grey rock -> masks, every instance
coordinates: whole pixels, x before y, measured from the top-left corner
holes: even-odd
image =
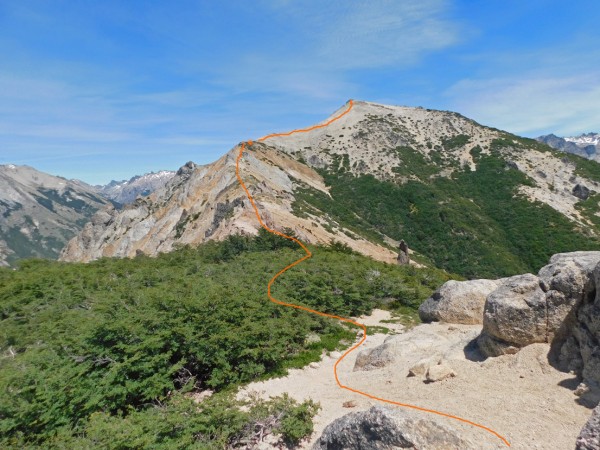
[[[425,358],[420,360],[409,369],[408,376],[411,377],[425,377],[430,367],[438,364],[439,360],[436,360],[436,358],[428,357],[430,358]]]
[[[577,197],[582,200],[586,200],[589,198],[590,194],[590,189],[585,186],[581,184],[576,184],[578,185],[575,185],[572,191],[573,195]]]
[[[313,450],[370,450],[409,449],[448,450],[455,449],[467,450],[480,448],[471,441],[461,437],[455,429],[447,425],[443,425],[431,419],[420,418],[416,415],[404,409],[396,409],[381,407],[373,407],[367,411],[350,413],[336,420],[327,426],[321,436],[313,446]]]
[[[392,363],[395,360],[391,345],[385,343],[373,349],[361,351],[357,356],[357,357],[353,371],[366,371],[378,369],[386,366]]]
[[[589,386],[600,386],[600,288],[600,252],[574,252],[554,255],[547,266],[543,267],[536,276],[529,274],[512,277],[504,280],[500,286],[487,297],[484,309],[483,330],[477,340],[480,351],[487,356],[496,356],[509,353],[516,353],[520,348],[538,342],[551,343],[550,360],[561,370],[575,372]]]
[[[121,204],[128,204],[134,202],[138,196],[146,196],[159,189],[165,186],[168,181],[176,174],[172,171],[161,171],[156,173],[152,172],[139,176],[135,176],[127,180],[116,181],[114,180],[103,186],[96,186],[100,191],[103,196]]]
[[[540,288],[538,276],[526,274],[508,278],[494,291],[487,298],[484,309],[483,329],[479,344],[482,351],[489,356],[512,352],[511,346],[519,348],[537,342],[547,342],[546,299],[545,292]],[[500,350],[506,347],[506,351]],[[497,345],[493,346],[494,340]]]
[[[468,324],[481,324],[483,321],[483,314],[486,297],[502,283],[498,280],[491,280],[479,279],[481,280],[461,281],[451,280],[445,283],[429,298],[419,307],[419,315],[422,321],[426,322],[439,321],[451,323]]]
[[[600,450],[600,404],[594,410],[591,416],[582,429],[576,441],[576,450]]]

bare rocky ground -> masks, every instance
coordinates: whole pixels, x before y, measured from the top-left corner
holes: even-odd
[[[408,403],[458,416],[487,426],[505,437],[514,449],[573,449],[577,436],[591,414],[591,405],[583,405],[573,391],[578,383],[574,376],[554,369],[547,362],[549,344],[539,343],[525,347],[519,353],[483,360],[470,343],[481,332],[481,325],[422,324],[406,331],[402,325],[380,322],[391,318],[388,311],[375,310],[372,316],[359,318],[364,324],[385,326],[398,336],[379,334],[369,335],[364,345],[340,362],[338,373],[342,383],[356,389],[399,402]],[[322,408],[315,419],[315,430],[310,439],[302,443],[299,448],[311,448],[328,424],[350,412],[366,410],[381,403],[337,387],[332,367],[340,355],[334,352],[323,357],[320,363],[298,370],[291,370],[286,377],[250,384],[240,391],[239,398],[255,392],[266,398],[286,393],[300,401],[310,398],[319,402]],[[498,438],[483,430],[460,422],[426,413],[416,413],[426,419],[432,419],[457,430],[460,437],[474,442],[482,449],[496,449],[507,448]],[[456,375],[436,382],[428,382],[424,376],[407,376],[410,369],[418,362],[432,357],[450,368]],[[382,345],[386,339],[393,360],[385,366],[368,370],[354,370],[357,356]]]

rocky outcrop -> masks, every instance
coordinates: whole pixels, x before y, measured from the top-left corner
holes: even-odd
[[[489,294],[499,286],[500,281],[480,279],[481,280],[460,281],[451,280],[445,283],[429,298],[419,307],[419,316],[423,322],[439,321],[443,322],[459,324],[481,324],[483,320],[483,312],[486,299]]]
[[[516,192],[531,200],[545,203],[594,235],[600,233],[593,221],[576,206],[581,200],[571,193],[578,183],[600,193],[600,182],[578,174],[575,163],[561,161],[555,153],[506,133],[482,126],[456,113],[354,101],[351,108],[346,104],[325,121],[326,127],[314,127],[302,133],[287,133],[252,145],[241,160],[241,174],[255,198],[262,215],[275,226],[291,228],[308,243],[327,244],[333,240],[344,243],[356,251],[382,261],[404,264],[409,262],[409,251],[401,251],[399,257],[386,246],[379,245],[380,239],[388,243],[399,236],[381,236],[373,240],[363,238],[354,231],[346,229],[329,207],[317,205],[305,199],[302,190],[316,190],[329,197],[329,190],[316,169],[324,169],[328,174],[371,175],[377,180],[404,183],[410,180],[428,183],[431,176],[448,177],[464,166],[476,172],[481,155],[496,154],[532,180],[515,188]],[[236,233],[254,234],[259,226],[250,205],[245,199],[245,193],[237,183],[235,164],[239,146],[212,164],[201,166],[189,163],[179,170],[165,186],[127,206],[114,220],[110,228],[86,230],[86,235],[65,249],[61,258],[70,261],[87,261],[104,256],[119,257],[134,256],[138,249],[149,255],[170,251],[180,245],[197,245],[209,239],[219,240]],[[242,197],[242,204],[223,214],[224,205]],[[412,167],[413,157],[427,165]],[[454,203],[455,199],[440,197],[438,201]],[[418,213],[417,205],[412,205],[410,215]],[[391,208],[395,205],[380,205],[376,207]],[[373,229],[381,228],[372,222]]]
[[[410,263],[409,250],[408,246],[405,242],[404,240],[401,240],[397,250],[399,250],[397,258],[397,263],[401,265],[407,265]]]
[[[352,413],[346,415],[328,425],[321,436],[313,446],[313,450],[337,450],[350,449],[373,450],[404,449],[453,450],[465,450],[482,448],[464,438],[460,437],[456,430],[447,425],[443,425],[431,419],[420,418],[409,411],[382,407],[373,407],[367,411]]]
[[[600,338],[600,300],[597,288],[600,284],[600,252],[574,252],[554,255],[549,264],[541,269],[537,276],[530,274],[516,276],[506,279],[487,298],[484,309],[483,330],[478,339],[479,348],[487,357],[516,352],[523,347],[540,341],[552,344],[552,358],[561,370],[574,370],[592,385],[600,383],[600,351],[598,345]]]
[[[576,450],[600,450],[600,404],[594,410],[590,418],[582,429],[576,441]]]

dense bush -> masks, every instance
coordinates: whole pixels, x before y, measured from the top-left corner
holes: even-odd
[[[316,208],[351,230],[374,239],[381,239],[374,230],[398,240],[403,239],[415,250],[431,259],[436,266],[467,277],[498,277],[539,270],[553,254],[567,251],[600,249],[600,243],[597,238],[584,235],[572,222],[546,204],[531,201],[517,194],[517,186],[533,184],[524,174],[508,165],[499,154],[485,155],[476,153],[477,171],[472,171],[468,168],[457,170],[451,178],[442,177],[409,181],[403,184],[379,180],[369,175],[354,177],[348,174],[321,171],[330,189],[331,197],[310,188],[297,190],[296,211],[310,211],[310,207]],[[413,156],[411,160],[426,163],[422,157]],[[409,173],[411,168],[397,171]],[[428,175],[428,171],[418,170]]]
[[[16,438],[21,443],[39,444],[76,435],[86,439],[100,439],[109,427],[146,447],[155,437],[143,436],[145,429],[163,430],[162,416],[192,413],[172,401],[187,391],[209,388],[220,391],[245,382],[285,372],[285,368],[300,366],[318,358],[323,348],[334,350],[342,339],[353,340],[354,334],[332,320],[273,304],[266,299],[266,283],[273,274],[302,255],[294,242],[262,232],[256,238],[233,236],[221,243],[212,242],[195,249],[186,247],[155,258],[141,256],[134,259],[104,259],[88,264],[70,264],[37,260],[23,261],[18,270],[0,269],[0,439]],[[383,301],[391,307],[414,307],[447,278],[441,271],[389,266],[335,247],[316,250],[314,257],[285,274],[273,289],[278,299],[345,316],[366,313]],[[304,405],[280,425],[290,428],[288,439],[297,439],[311,409]],[[194,429],[194,423],[180,433],[205,439],[203,428]],[[308,334],[319,333],[321,342],[307,343]]]

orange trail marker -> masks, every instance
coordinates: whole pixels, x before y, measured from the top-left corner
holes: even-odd
[[[344,353],[336,362],[334,366],[334,375],[337,385],[341,388],[372,399],[381,402],[434,414],[459,421],[487,431],[501,440],[510,448],[510,443],[501,435],[488,427],[454,415],[435,410],[382,398],[358,390],[342,384],[339,379],[337,369],[339,364],[344,358],[363,344],[367,336],[366,326],[351,319],[325,313],[302,306],[284,302],[273,297],[271,293],[272,286],[277,278],[291,268],[312,257],[310,250],[298,239],[270,228],[263,222],[254,199],[240,176],[239,166],[246,144],[242,142],[236,161],[236,175],[238,180],[251,204],[260,225],[271,233],[295,242],[305,251],[305,256],[286,266],[271,278],[267,286],[267,292],[269,300],[276,304],[309,312],[318,315],[339,320],[362,328],[363,335],[360,341]],[[355,104],[349,99],[349,106],[344,112],[322,124],[303,129],[299,129],[284,133],[275,133],[259,138],[261,142],[273,137],[289,136],[296,133],[307,132],[316,129],[325,127],[349,113]],[[253,141],[248,141],[248,145],[252,145]]]

